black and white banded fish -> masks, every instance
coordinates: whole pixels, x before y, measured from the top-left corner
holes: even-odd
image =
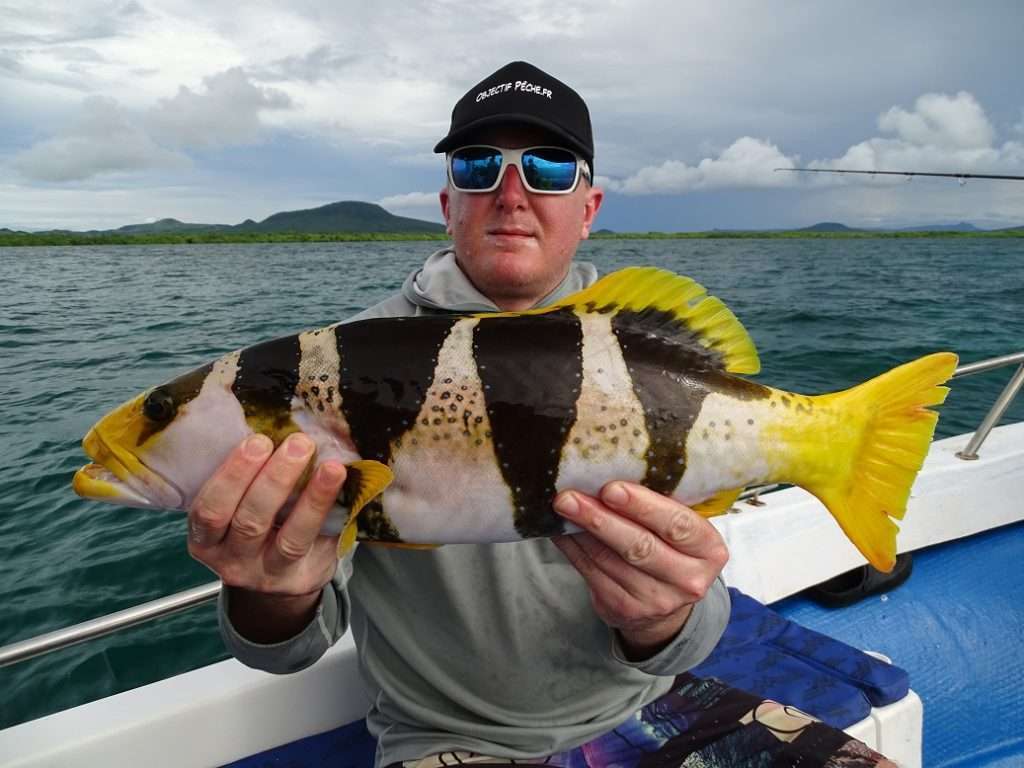
[[[639,482],[711,516],[726,511],[744,486],[782,481],[803,487],[820,499],[866,558],[879,569],[892,569],[897,525],[933,434],[938,415],[927,407],[943,403],[957,356],[940,352],[899,367],[848,391],[811,397],[762,386],[739,376],[757,373],[760,365],[753,341],[729,309],[693,280],[654,268],[628,268],[549,307],[521,312],[373,319],[329,326],[244,348],[133,398],[97,422],[82,443],[93,462],[76,473],[73,486],[81,496],[130,506],[187,509],[206,480],[244,437],[259,431],[279,445],[289,433],[304,431],[317,445],[314,463],[334,458],[350,466],[349,478],[323,532],[342,533],[340,552],[357,539],[403,546],[513,541],[574,530],[550,506],[558,490],[573,489],[593,494],[611,479]]]

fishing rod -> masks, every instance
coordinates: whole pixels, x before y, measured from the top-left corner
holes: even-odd
[[[775,168],[774,171],[783,171],[817,173],[825,173],[887,175],[905,176],[909,179],[914,176],[957,178],[962,185],[969,179],[984,179],[1024,181],[1024,176],[1014,175],[1006,175],[959,173],[921,172],[913,171],[858,170],[848,169],[787,168],[786,168]]]

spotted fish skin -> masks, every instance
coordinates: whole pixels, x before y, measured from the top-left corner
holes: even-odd
[[[807,480],[808,488],[828,496],[832,477],[863,444],[863,422],[840,395],[806,397],[755,384],[738,375],[758,372],[759,363],[752,342],[730,311],[693,281],[658,270],[635,268],[616,273],[553,306],[527,312],[375,319],[335,325],[247,347],[135,398],[102,419],[85,438],[86,453],[98,461],[76,474],[75,488],[81,495],[134,505],[188,508],[203,484],[245,434],[266,433],[278,445],[292,432],[303,431],[317,444],[316,461],[337,460],[352,466],[357,489],[349,486],[327,520],[324,532],[405,545],[512,541],[573,531],[550,507],[554,495],[565,488],[594,494],[611,479],[638,482],[713,515],[728,508],[733,493],[754,482]],[[911,405],[920,424],[912,430],[916,448],[934,427],[934,413],[921,407],[942,401],[936,386],[950,364],[946,358],[930,365]],[[889,530],[850,537],[883,565],[889,550],[873,542]]]

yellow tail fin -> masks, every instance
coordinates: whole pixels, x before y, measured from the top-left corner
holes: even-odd
[[[822,400],[832,400],[833,406],[849,415],[849,422],[861,425],[862,433],[845,448],[849,453],[841,463],[850,470],[804,486],[824,503],[849,538],[874,567],[887,572],[895,565],[897,525],[892,520],[903,518],[912,485],[928,451],[938,417],[928,406],[942,404],[949,390],[941,385],[951,376],[957,364],[957,356],[951,353],[936,353],[905,364],[845,392],[822,396]]]

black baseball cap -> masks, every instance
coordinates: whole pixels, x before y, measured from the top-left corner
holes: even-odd
[[[545,128],[564,141],[567,147],[574,149],[587,160],[592,175],[594,150],[590,115],[584,100],[575,90],[542,70],[526,62],[516,61],[504,66],[474,86],[458,101],[453,109],[449,133],[435,146],[434,152],[445,152],[463,145],[473,132],[485,126],[507,123],[525,123]]]

